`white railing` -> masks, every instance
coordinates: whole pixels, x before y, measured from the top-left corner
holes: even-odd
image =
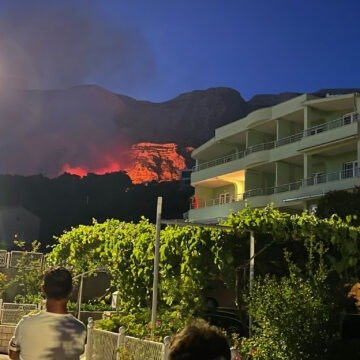
[[[18,261],[23,261],[28,264],[29,267],[37,267],[41,268],[44,266],[43,262],[44,258],[44,254],[43,253],[35,252],[13,251],[12,250],[9,254],[9,258],[8,267],[15,268],[19,267],[18,266]]]
[[[280,186],[265,188],[260,188],[249,190],[244,193],[244,199],[257,196],[268,195],[296,190],[302,187],[312,186],[314,185],[331,182],[332,181],[339,181],[351,178],[360,177],[360,168],[355,168],[354,168],[331,173],[319,174],[293,183],[281,185]]]
[[[28,266],[43,268],[46,264],[46,256],[42,253],[36,252],[14,251],[0,250],[0,268],[17,268],[20,260],[24,261],[30,265]]]
[[[257,188],[245,191],[243,194],[239,194],[235,197],[231,197],[227,202],[220,198],[204,200],[199,199],[197,203],[199,205],[195,207],[193,202],[192,206],[192,210],[198,208],[225,204],[229,202],[234,202],[241,201],[248,198],[252,197],[270,195],[297,190],[298,190],[302,187],[306,187],[330,182],[335,181],[339,181],[357,177],[360,177],[360,167],[353,168],[331,173],[317,174],[311,177],[294,182],[273,187],[261,188]]]
[[[316,175],[303,180],[303,185],[306,186],[310,186],[328,182],[335,181],[343,180],[351,178],[360,177],[360,168],[357,168],[353,167],[355,168],[343,170],[339,172],[328,173],[320,174],[316,174]]]
[[[261,151],[268,150],[286,145],[295,142],[300,141],[304,137],[312,136],[320,133],[354,123],[355,122],[360,120],[360,116],[357,112],[353,112],[342,116],[341,118],[329,121],[325,123],[312,127],[300,132],[280,139],[254,145],[248,147],[243,151],[233,153],[220,158],[203,163],[193,167],[194,172],[202,170],[219,165],[242,158],[250,154]]]
[[[290,191],[297,190],[302,186],[302,181],[298,181],[296,182],[280,185],[275,187],[263,188],[258,188],[249,190],[244,193],[244,199],[251,197],[267,195],[269,195],[286,192]]]
[[[103,330],[95,329],[93,319],[89,318],[87,329],[87,340],[85,356],[86,360],[169,360],[169,350],[171,337],[167,336],[165,337],[163,343],[133,337],[125,335],[125,328],[121,327],[118,333],[111,332]],[[240,359],[239,352],[233,348],[231,350],[231,359],[236,360]]]
[[[1,304],[0,310],[1,314],[0,315],[0,323],[3,324],[13,324],[13,325],[18,323],[22,317],[34,311],[39,310],[39,306],[36,304],[28,304],[8,303],[4,303],[0,298],[0,306]]]
[[[168,354],[170,341],[170,337],[165,337],[163,343],[127,336],[124,327],[120,328],[118,333],[111,332],[94,328],[94,321],[89,317],[86,350],[86,360],[116,360],[129,359],[164,360],[168,360]]]
[[[349,113],[338,119],[333,120],[310,128],[305,130],[304,131],[304,136],[311,136],[330,130],[344,126],[352,123],[359,120],[359,114],[355,112],[353,113]]]
[[[191,208],[193,209],[202,208],[219,205],[223,205],[229,203],[240,201],[243,199],[243,194],[236,194],[235,196],[231,195],[225,196],[220,196],[215,198],[209,199],[203,200],[205,199],[200,199],[194,198],[191,204]]]
[[[193,167],[193,171],[197,171],[202,170],[219,165],[233,161],[244,157],[245,155],[245,151],[239,151],[232,154],[231,154],[203,163]]]

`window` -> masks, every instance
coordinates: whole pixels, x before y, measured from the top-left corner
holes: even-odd
[[[346,125],[352,123],[352,114],[347,114],[343,116],[343,125]]]
[[[351,161],[343,164],[342,177],[343,178],[351,178],[356,176],[356,171],[358,166],[358,162],[356,161]]]
[[[220,194],[219,199],[219,203],[221,204],[225,204],[230,202],[231,196],[230,198],[230,193],[227,192],[227,193]]]
[[[315,184],[324,183],[326,179],[325,174],[321,172],[316,172],[318,173],[314,173],[312,174],[313,184]]]
[[[322,132],[325,131],[325,126],[327,125],[322,125],[324,126],[319,126],[315,128],[310,130],[310,135],[314,135]]]

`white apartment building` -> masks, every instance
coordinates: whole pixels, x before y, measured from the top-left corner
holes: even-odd
[[[241,119],[217,129],[214,137],[193,151],[192,157],[197,161],[191,176],[191,183],[195,188],[195,194],[189,214],[189,221],[214,223],[235,211],[241,210],[246,202],[252,207],[263,207],[271,203],[276,207],[286,211],[299,211],[316,207],[318,199],[329,191],[336,190],[351,189],[360,184],[360,135],[359,129],[360,94],[354,93],[343,95],[333,95],[321,98],[305,94],[274,106],[258,110]]]

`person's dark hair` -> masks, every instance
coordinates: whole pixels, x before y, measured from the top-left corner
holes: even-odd
[[[43,287],[45,294],[47,298],[59,299],[63,299],[67,298],[70,294],[72,290],[72,278],[71,274],[67,269],[63,268],[59,268],[48,271],[45,275]]]
[[[205,320],[198,319],[187,326],[173,338],[170,345],[169,360],[231,360],[231,351],[227,340],[223,333],[217,328],[214,326],[210,326]]]

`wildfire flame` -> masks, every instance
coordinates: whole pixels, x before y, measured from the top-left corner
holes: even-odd
[[[141,143],[132,145],[130,152],[130,166],[125,168],[121,166],[119,161],[110,156],[104,156],[105,166],[93,168],[89,166],[81,165],[73,166],[66,162],[62,167],[61,172],[64,172],[83,177],[90,173],[101,175],[108,173],[117,172],[122,170],[126,171],[132,182],[136,184],[153,181],[165,181],[178,180],[180,176],[180,171],[186,168],[185,158],[177,153],[177,145],[173,143],[166,144],[144,143]]]
[[[121,171],[121,168],[120,163],[114,161],[109,164],[103,167],[92,169],[85,166],[84,167],[80,166],[75,166],[73,167],[67,163],[63,165],[61,172],[65,174],[65,172],[70,174],[75,175],[82,177],[86,176],[89,173],[93,173],[99,175]]]

